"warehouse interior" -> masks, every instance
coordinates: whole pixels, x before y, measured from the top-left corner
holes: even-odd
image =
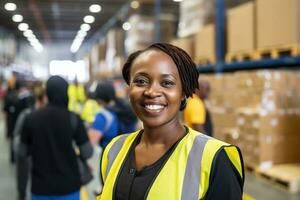
[[[157,42],[166,42],[184,49],[197,65],[201,80],[208,82],[210,86],[210,94],[204,102],[210,112],[214,131],[213,137],[239,147],[243,156],[246,177],[245,179],[243,200],[300,200],[300,156],[298,148],[300,141],[300,0],[115,0],[1,0],[0,5],[0,102],[2,111],[0,119],[0,200],[18,200],[16,185],[16,166],[10,162],[10,139],[6,137],[5,131],[7,126],[3,109],[7,88],[18,79],[26,80],[29,85],[44,85],[48,78],[53,75],[64,77],[70,85],[79,84],[86,88],[97,81],[110,80],[114,86],[118,97],[127,99],[127,86],[122,77],[122,66],[130,54]],[[81,188],[81,199],[86,200],[95,199],[94,191],[102,189],[99,180],[92,180],[91,186]],[[102,150],[99,148],[89,162],[93,169],[94,176],[99,176],[99,159]],[[69,108],[81,115],[83,105],[87,98],[83,97],[69,98],[69,102],[80,105]],[[30,187],[27,196],[30,200]]]

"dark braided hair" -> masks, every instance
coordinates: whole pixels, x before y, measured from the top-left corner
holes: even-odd
[[[196,65],[188,54],[182,49],[173,45],[166,43],[155,43],[146,48],[147,49],[137,51],[131,54],[124,65],[122,70],[122,74],[124,79],[129,86],[130,82],[130,72],[132,64],[137,57],[141,54],[149,50],[154,49],[160,50],[170,56],[177,67],[181,81],[183,89],[183,91],[186,97],[191,97],[194,92],[197,87],[198,89],[198,78],[199,74],[197,70]],[[183,104],[185,104],[184,101]]]

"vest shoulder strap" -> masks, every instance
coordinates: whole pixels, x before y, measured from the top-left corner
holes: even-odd
[[[125,142],[128,148],[134,140],[136,136],[137,136],[139,131],[137,131],[135,132],[130,134],[126,134],[115,137],[106,147],[104,151],[102,156],[101,167],[101,173],[103,180],[104,182],[110,171],[113,164],[121,150]]]

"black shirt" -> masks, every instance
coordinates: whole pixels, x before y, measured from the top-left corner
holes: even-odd
[[[45,195],[62,195],[71,193],[79,190],[80,186],[80,179],[76,157],[73,147],[73,141],[75,140],[78,146],[88,142],[87,134],[84,126],[78,115],[75,116],[78,118],[77,128],[75,132],[72,126],[70,118],[71,114],[66,107],[49,105],[28,115],[25,119],[23,129],[21,133],[21,142],[29,148],[29,152],[32,157],[32,192],[36,194]]]
[[[136,145],[140,142],[141,135],[140,133],[133,143],[125,160],[123,166],[117,179],[116,185],[114,191],[114,195],[113,199],[118,200],[144,200],[150,188],[156,177],[165,163],[171,155],[174,150],[179,142],[182,138],[175,143],[160,159],[151,165],[143,168],[142,170],[138,171],[135,169],[134,154]],[[243,181],[240,177],[238,172],[229,159],[225,151],[221,149],[217,154],[213,162],[213,165],[211,173],[209,190],[208,190],[204,199],[207,200],[229,199],[232,200],[242,200]]]

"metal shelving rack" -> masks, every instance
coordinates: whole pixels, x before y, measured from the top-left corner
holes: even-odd
[[[225,27],[226,15],[225,0],[216,0],[216,64],[212,65],[202,65],[198,67],[199,72],[201,73],[214,72],[219,73],[228,71],[232,71],[250,69],[262,69],[282,67],[300,67],[300,56],[295,57],[289,56],[283,57],[276,59],[271,59],[271,58],[254,61],[247,61],[239,62],[225,63],[224,56],[225,58]]]
[[[234,62],[230,63],[226,63],[224,59],[225,57],[225,35],[226,13],[225,0],[216,0],[216,53],[216,64],[210,65],[204,65],[198,66],[199,73],[219,73],[231,71],[253,69],[263,69],[283,67],[290,67],[288,68],[296,67],[300,67],[300,56],[295,57],[289,56],[283,57],[276,59],[272,59],[270,58],[252,61]],[[93,44],[97,42],[99,38],[103,37],[110,27],[113,27],[117,22],[118,17],[121,15],[127,15],[131,0],[128,0],[116,15],[111,18],[100,30],[98,30],[82,49],[81,53],[86,52],[91,48]],[[157,29],[155,35],[155,41],[160,41],[161,36],[160,33],[161,26],[159,18],[161,13],[161,0],[155,0],[154,9],[155,16],[156,20],[156,25],[155,25]],[[235,0],[237,4],[240,0]]]

